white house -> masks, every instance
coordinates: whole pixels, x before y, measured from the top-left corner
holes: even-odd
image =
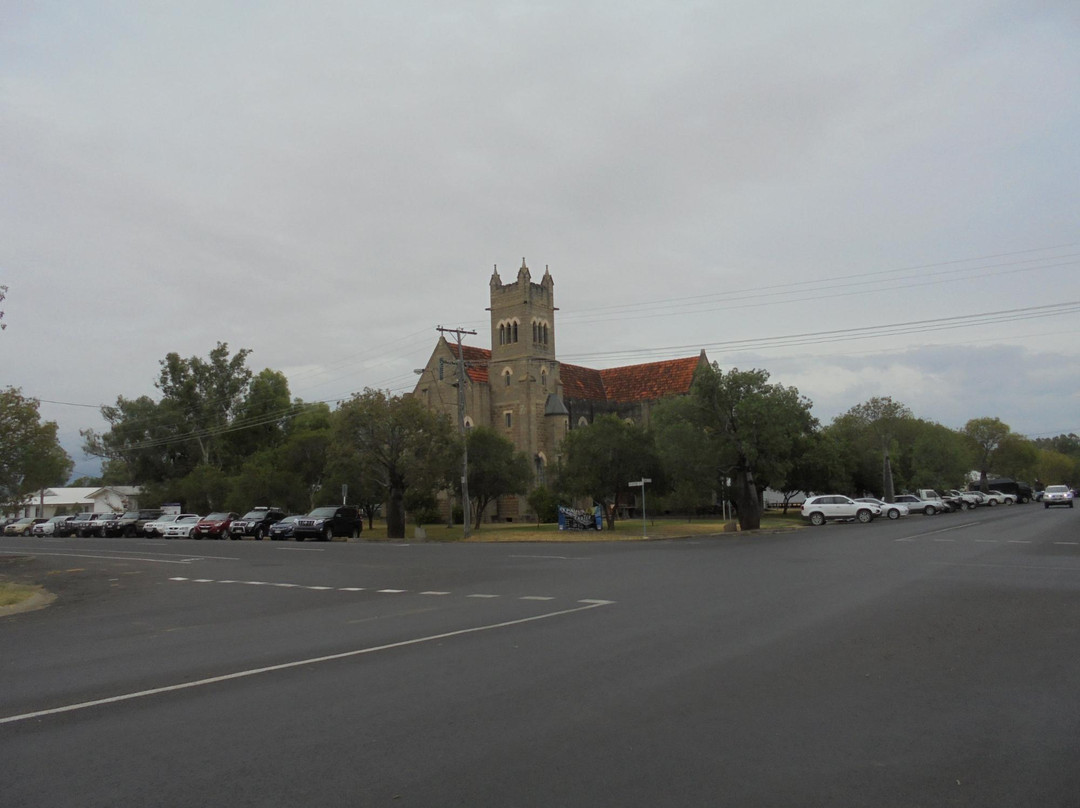
[[[30,497],[27,501],[14,515],[20,517],[39,517],[50,518],[55,515],[87,511],[96,512],[121,512],[138,508],[141,488],[137,486],[107,486],[103,487],[49,488],[41,490]]]

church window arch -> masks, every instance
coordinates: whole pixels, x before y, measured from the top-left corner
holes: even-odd
[[[473,428],[474,424],[473,419],[469,416],[464,416],[464,426],[467,431]]]
[[[514,320],[512,324],[512,339],[510,340],[513,344],[518,342],[519,333],[518,329],[519,325],[518,321]]]
[[[542,329],[542,343],[545,345],[549,344],[549,337],[548,324],[543,322]]]
[[[511,379],[513,372],[511,368],[506,368],[502,373],[504,381],[504,387],[511,387]]]
[[[498,328],[499,334],[498,340],[500,345],[506,344],[506,326],[504,323],[500,323]]]
[[[540,374],[540,378],[542,388],[547,388],[547,380],[548,376],[546,368],[542,368]]]
[[[584,416],[581,416],[578,420],[578,427],[585,427],[589,425],[588,419]]]

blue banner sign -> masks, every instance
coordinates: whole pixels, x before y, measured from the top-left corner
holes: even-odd
[[[558,512],[558,525],[560,530],[602,530],[602,519],[600,506],[596,506],[592,511],[575,509],[559,505]]]

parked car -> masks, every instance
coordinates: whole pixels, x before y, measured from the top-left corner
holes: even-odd
[[[45,518],[23,517],[8,525],[4,529],[4,535],[30,535],[31,530],[35,525],[43,523],[47,521]]]
[[[71,535],[76,536],[82,536],[85,529],[87,529],[91,521],[96,515],[92,512],[80,512],[68,523],[71,530]]]
[[[297,521],[304,516],[298,514],[296,515],[289,515],[270,526],[268,535],[271,540],[285,540],[294,538],[294,532]]]
[[[126,512],[122,514],[114,514],[112,519],[107,520],[104,529],[105,535],[114,537],[118,536],[135,537],[144,535],[144,528],[145,524],[158,518],[162,515],[162,511],[158,509],[140,509]]]
[[[894,502],[907,505],[912,514],[918,512],[930,516],[947,511],[946,505],[939,495],[933,489],[920,489],[914,494],[902,494],[894,497]]]
[[[998,491],[1014,497],[1015,502],[1025,504],[1036,498],[1030,485],[1007,477],[1005,478],[994,478],[986,480],[988,489]],[[968,487],[975,489],[980,487],[980,482],[974,482]]]
[[[206,515],[196,524],[191,537],[197,539],[209,538],[216,539],[225,539],[229,537],[229,532],[232,521],[239,516],[234,512],[216,512]]]
[[[198,514],[182,513],[165,514],[152,521],[146,522],[143,526],[143,532],[146,537],[155,537],[164,535],[166,526],[175,522],[182,517],[194,517],[196,521],[200,518]]]
[[[1066,485],[1049,485],[1044,491],[1042,500],[1045,509],[1053,506],[1066,506],[1070,508],[1074,508],[1074,492]]]
[[[103,538],[108,535],[107,531],[110,523],[122,514],[118,514],[109,512],[111,513],[102,513],[96,514],[85,530],[86,534]]]
[[[71,515],[57,515],[45,521],[33,525],[30,532],[35,536],[50,536],[65,535],[66,523],[74,517]]]
[[[882,500],[871,497],[857,498],[855,501],[869,504],[877,506],[880,510],[881,514],[890,519],[896,519],[902,516],[908,516],[910,512],[907,506],[903,504],[893,503],[887,503]]]
[[[298,520],[294,529],[294,537],[298,542],[309,538],[330,541],[335,536],[359,537],[363,527],[363,522],[357,508],[349,506],[328,506],[317,508]]]
[[[800,514],[814,525],[822,525],[827,521],[840,520],[849,521],[856,520],[862,523],[868,523],[881,513],[880,507],[875,505],[856,501],[844,495],[822,495],[809,498],[804,502]]]
[[[952,489],[945,492],[948,497],[958,500],[962,503],[962,507],[967,510],[975,509],[980,503],[980,497],[976,496],[973,492]]]
[[[989,505],[996,505],[1000,504],[1011,505],[1015,504],[1017,498],[1013,495],[996,490],[990,490],[986,492]]]
[[[194,530],[201,518],[198,514],[181,514],[174,521],[163,524],[162,536],[165,538],[194,538]]]
[[[282,509],[264,506],[260,506],[252,509],[241,518],[232,521],[230,528],[230,538],[239,539],[245,536],[253,536],[256,540],[260,540],[267,535],[270,528],[277,522],[284,518],[286,514]]]

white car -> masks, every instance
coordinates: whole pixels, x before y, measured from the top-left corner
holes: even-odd
[[[880,507],[863,502],[857,502],[844,495],[822,495],[808,498],[804,503],[800,514],[816,526],[823,525],[826,521],[841,520],[851,521],[856,520],[862,523],[868,523],[881,513]]]
[[[165,525],[162,534],[164,538],[191,538],[194,534],[195,525],[200,521],[201,516],[194,514],[180,514],[176,520]]]
[[[1010,505],[1015,504],[1015,498],[1013,495],[1004,493],[996,490],[990,490],[985,493],[988,499],[987,504],[992,506],[1000,504]]]
[[[47,521],[38,523],[33,525],[30,532],[35,536],[52,536],[56,531],[57,525],[65,522],[71,517],[67,515],[61,515],[53,517]]]
[[[1073,491],[1067,485],[1051,485],[1046,487],[1042,499],[1045,508],[1058,505],[1066,506],[1070,508],[1074,507]]]
[[[909,508],[905,505],[901,503],[887,503],[882,500],[871,497],[865,497],[854,500],[860,502],[875,505],[880,508],[881,514],[890,519],[896,519],[902,516],[908,516],[910,512]]]
[[[194,517],[198,518],[198,514],[167,514],[144,524],[143,531],[145,536],[150,537],[163,536],[167,526],[175,522],[182,517]]]

